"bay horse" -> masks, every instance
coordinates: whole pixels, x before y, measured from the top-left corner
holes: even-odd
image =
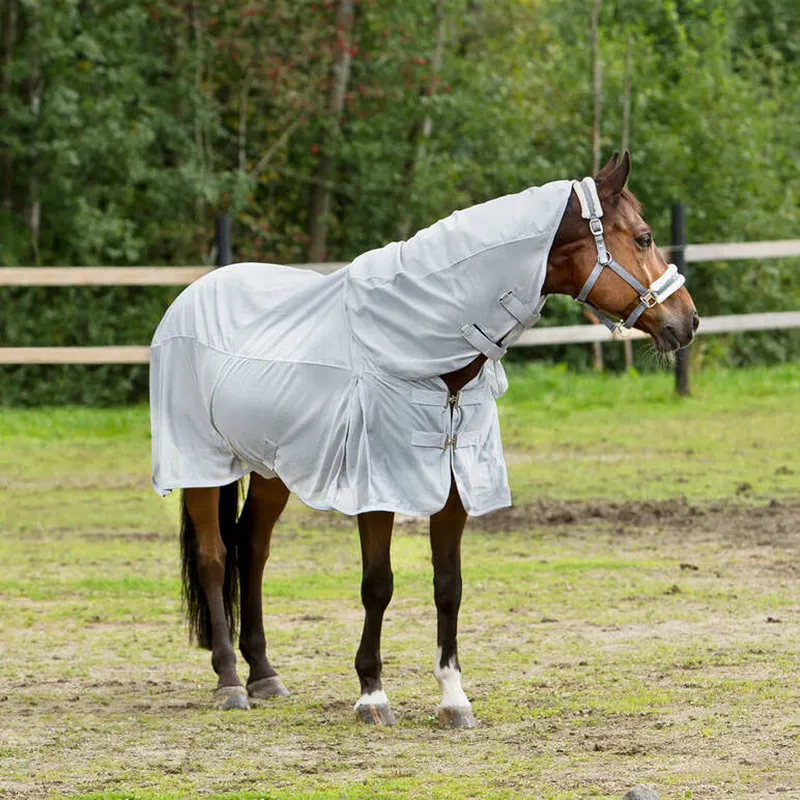
[[[631,156],[613,157],[593,179],[555,182],[457,213],[408,240],[365,255],[334,276],[299,277],[296,271],[246,264],[219,270],[193,284],[166,314],[153,343],[150,381],[155,485],[160,492],[182,489],[181,551],[183,595],[191,633],[208,650],[217,679],[215,702],[222,709],[248,709],[248,697],[265,698],[289,694],[267,656],[262,613],[262,580],[273,529],[292,490],[310,505],[357,514],[363,566],[361,594],[366,619],[354,663],[362,691],[354,709],[359,720],[380,726],[396,722],[382,684],[380,644],[383,615],[394,593],[390,548],[395,511],[429,515],[437,628],[434,674],[443,693],[437,716],[445,727],[473,727],[476,722],[462,684],[457,648],[457,625],[462,592],[460,544],[467,516],[510,504],[494,400],[503,391],[500,359],[513,336],[538,321],[544,297],[565,294],[587,305],[612,330],[635,327],[649,333],[657,351],[671,351],[689,345],[700,320],[682,277],[661,255],[633,194],[626,188]],[[310,303],[346,318],[340,340],[327,328],[316,341],[312,329],[293,336]],[[319,416],[316,396],[327,391],[330,411],[318,449],[301,437],[310,415]],[[250,671],[244,687],[237,672],[234,639],[237,627],[239,648]],[[265,355],[261,331],[266,328],[281,355]],[[310,388],[294,395],[296,374],[312,380]],[[238,480],[250,475],[241,514]],[[267,399],[265,386],[279,385]]]

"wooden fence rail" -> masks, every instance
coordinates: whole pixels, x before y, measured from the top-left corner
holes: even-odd
[[[149,346],[101,346],[97,347],[0,347],[0,364],[143,364],[149,362]],[[702,319],[698,335],[777,329],[800,328],[800,311],[790,311],[709,317]],[[614,338],[605,326],[587,325],[535,328],[525,331],[513,346],[541,346],[561,344],[575,344],[599,341],[610,341]],[[643,339],[648,337],[643,331],[633,330],[630,338]]]
[[[84,267],[8,267],[0,268],[0,286],[78,286],[101,285],[140,286],[155,285],[186,285],[212,270],[212,267],[202,266]],[[800,257],[800,240],[781,240],[777,241],[716,244],[688,244],[684,249],[684,259],[686,263],[792,257]],[[328,274],[344,266],[345,262],[290,265]],[[670,258],[671,248],[661,248],[665,257]]]
[[[0,268],[0,286],[48,286],[52,287],[77,286],[142,286],[165,285],[187,285],[211,271],[213,267],[195,266],[145,266],[143,267],[10,267]],[[344,263],[324,263],[293,265],[327,274],[346,265]]]
[[[0,287],[25,286],[126,286],[187,285],[213,269],[205,266],[147,266],[139,267],[0,267]],[[102,346],[98,347],[0,347],[0,364],[143,364],[149,362],[149,348],[145,346]],[[684,262],[692,262],[800,256],[800,239],[783,241],[688,245],[683,248]],[[708,334],[800,328],[800,310],[710,317],[702,319],[698,334]],[[613,337],[601,324],[536,328],[526,331],[513,346],[537,346],[611,341]],[[294,265],[327,274],[343,267],[344,263]],[[633,330],[630,338],[648,338],[644,332]],[[664,248],[664,255],[669,258],[671,248]]]

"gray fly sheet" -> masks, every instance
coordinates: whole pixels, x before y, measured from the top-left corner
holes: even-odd
[[[424,516],[440,510],[448,497],[452,473],[467,512],[476,516],[511,504],[495,400],[507,387],[500,359],[511,341],[539,318],[548,254],[574,185],[569,181],[557,181],[453,213],[410,239],[363,254],[341,270],[326,276],[276,265],[243,263],[217,270],[188,287],[167,312],[152,342],[151,380],[154,486],[162,495],[177,488],[225,485],[252,471],[267,477],[277,475],[306,505],[354,514],[377,509]],[[466,366],[482,352],[490,359],[476,378],[453,399],[439,376]]]

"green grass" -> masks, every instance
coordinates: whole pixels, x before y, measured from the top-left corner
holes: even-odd
[[[389,731],[358,727],[350,715],[358,690],[352,662],[361,627],[358,541],[352,521],[310,511],[293,500],[276,531],[264,589],[269,649],[293,696],[243,713],[222,714],[209,707],[212,676],[207,653],[188,647],[180,617],[175,498],[159,499],[150,487],[147,409],[0,409],[0,797],[171,798],[549,798],[616,798],[637,781],[655,785],[663,798],[800,796],[797,662],[800,655],[798,572],[800,366],[695,375],[692,398],[676,398],[669,375],[577,376],[556,368],[517,367],[508,371],[512,387],[500,406],[516,511],[496,522],[471,524],[465,537],[460,648],[465,684],[483,726],[471,732],[440,731],[435,723],[437,691],[431,672],[435,641],[429,546],[423,522],[398,524],[393,549],[395,596],[386,618],[383,645],[386,686],[400,723]],[[563,521],[547,520],[547,510],[570,508]],[[630,514],[612,512],[625,501]]]
[[[773,498],[796,496],[800,490],[800,471],[796,451],[800,435],[800,367],[787,364],[780,368],[709,372],[693,376],[693,395],[685,399],[674,394],[672,376],[656,373],[620,377],[591,375],[567,376],[563,370],[533,366],[512,371],[507,399],[500,405],[505,445],[518,451],[510,466],[512,484],[521,500],[560,498],[655,499],[685,498],[694,503],[737,497],[757,502]]]

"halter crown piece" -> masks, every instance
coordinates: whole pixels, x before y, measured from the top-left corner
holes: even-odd
[[[676,264],[669,264],[667,270],[647,288],[643,285],[612,257],[605,245],[602,220],[603,212],[594,180],[589,176],[580,181],[573,181],[573,187],[581,206],[582,217],[588,220],[590,230],[594,238],[597,251],[597,263],[574,300],[589,308],[616,337],[631,329],[645,310],[663,302],[685,284],[685,277],[679,273]],[[616,321],[590,303],[587,298],[604,268],[611,269],[639,294],[639,303],[625,320]]]

